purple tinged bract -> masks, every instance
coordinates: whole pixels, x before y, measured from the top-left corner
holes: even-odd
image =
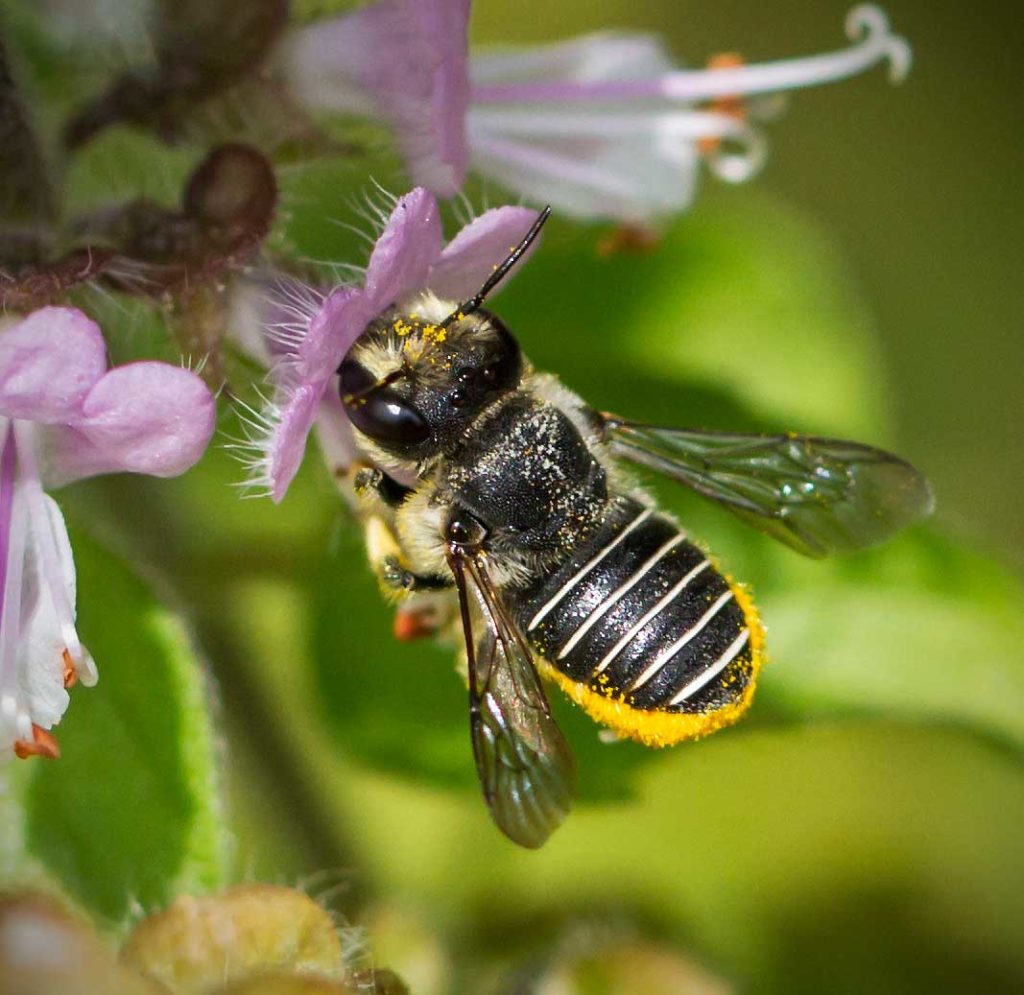
[[[122,471],[172,477],[197,462],[212,437],[216,405],[206,386],[192,372],[160,362],[139,362],[108,370],[104,340],[97,325],[78,309],[47,306],[0,333],[0,756],[57,755],[56,743],[49,731],[60,719],[69,703],[67,688],[77,680],[89,686],[98,678],[93,661],[79,640],[75,624],[76,582],[71,548],[61,511],[43,489],[92,475]]]

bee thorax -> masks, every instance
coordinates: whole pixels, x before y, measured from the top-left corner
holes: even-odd
[[[445,465],[440,486],[462,505],[488,526],[496,552],[504,541],[517,550],[525,550],[543,557],[564,555],[596,529],[608,501],[606,471],[584,442],[574,424],[561,410],[521,394],[511,396],[472,434]]]

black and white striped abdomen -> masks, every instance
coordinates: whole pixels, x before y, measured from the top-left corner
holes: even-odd
[[[617,498],[602,528],[556,571],[510,598],[518,621],[532,648],[565,678],[619,709],[705,715],[747,703],[759,660],[760,626],[745,593],[727,580],[669,518],[630,499]],[[696,728],[683,735],[698,735],[711,729]],[[601,718],[616,726],[615,718],[602,713]]]

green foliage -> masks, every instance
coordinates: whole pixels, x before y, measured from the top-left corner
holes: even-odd
[[[890,551],[867,554],[850,563],[834,565],[815,579],[805,569],[793,570],[785,590],[775,584],[764,600],[776,665],[765,673],[765,698],[792,716],[812,716],[884,714],[909,720],[958,724],[1019,750],[1024,746],[1024,593],[1016,576],[923,530],[901,540]]]

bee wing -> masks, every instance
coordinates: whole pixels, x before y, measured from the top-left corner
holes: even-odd
[[[614,454],[659,471],[718,502],[755,527],[808,556],[819,557],[873,546],[933,510],[933,497],[927,481],[913,466],[887,452],[849,441],[787,434],[766,435],[686,430],[633,423],[602,415],[605,436]]]
[[[484,557],[454,549],[447,555],[458,589],[468,660],[471,737],[483,794],[496,825],[513,841],[527,848],[539,848],[562,821],[571,807],[575,784],[575,765],[572,754],[553,717],[524,638],[502,605],[487,574]]]

